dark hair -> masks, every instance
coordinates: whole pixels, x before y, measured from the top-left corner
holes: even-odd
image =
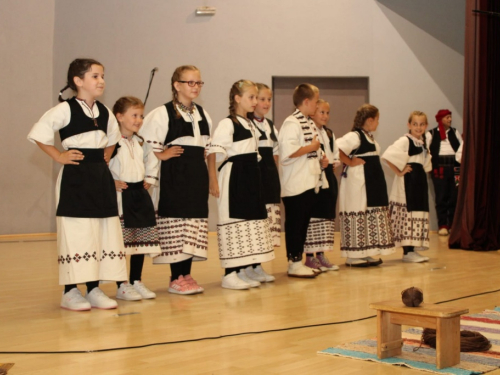
[[[236,103],[234,98],[236,95],[243,96],[244,92],[250,87],[254,87],[258,90],[257,86],[254,82],[247,80],[239,80],[233,84],[230,90],[229,99],[229,104],[230,102],[229,108],[230,116],[233,120],[237,122],[236,107]]]
[[[60,103],[66,100],[62,99],[62,94],[66,89],[70,88],[77,93],[77,88],[74,82],[74,77],[79,77],[77,78],[83,79],[86,72],[90,71],[92,65],[98,65],[104,67],[101,63],[93,59],[74,59],[70,64],[68,69],[66,86],[60,90],[58,99]]]
[[[140,108],[144,109],[144,105],[142,101],[138,98],[131,96],[126,96],[118,99],[115,103],[113,107],[113,113],[116,117],[117,114],[125,114],[128,109],[131,108]],[[144,142],[144,138],[139,135],[135,132],[133,133]]]
[[[315,94],[319,93],[319,89],[315,86],[311,84],[305,83],[306,84],[301,84],[295,88],[293,95],[293,102],[295,106],[296,107],[297,107],[303,103],[305,99],[310,99],[314,98]]]
[[[182,77],[182,74],[186,71],[198,71],[199,73],[199,69],[196,66],[192,65],[184,65],[176,68],[171,78],[172,100],[173,98],[175,113],[176,111],[176,118],[180,118],[181,114],[179,113],[175,104],[179,102],[178,99],[178,93],[176,89],[175,88],[174,83],[180,81]]]
[[[357,110],[353,123],[353,125],[352,130],[361,129],[365,123],[367,119],[372,118],[376,118],[379,113],[379,112],[378,108],[370,104],[364,104]]]

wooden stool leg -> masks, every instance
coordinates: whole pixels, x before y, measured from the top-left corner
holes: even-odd
[[[392,324],[390,321],[390,312],[379,311],[377,313],[377,356],[381,359],[392,357],[401,354],[401,325]]]
[[[440,369],[453,366],[460,363],[460,316],[446,319],[442,318],[437,318],[436,342],[436,346],[437,368]]]

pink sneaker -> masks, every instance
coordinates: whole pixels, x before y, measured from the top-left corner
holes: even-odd
[[[178,280],[171,281],[168,290],[168,292],[175,294],[186,295],[194,294],[198,293],[197,289],[192,285],[185,280],[183,276],[179,276]]]
[[[312,256],[306,256],[305,266],[306,266],[312,269],[314,273],[315,273],[317,274],[322,273],[321,266],[321,262],[320,264],[319,260]]]
[[[324,271],[335,271],[339,270],[339,267],[336,265],[330,262],[329,260],[324,253],[323,254],[319,254],[318,253],[317,258],[321,266],[320,267],[321,270]]]
[[[185,276],[184,277],[185,281],[193,286],[197,291],[197,293],[202,293],[204,292],[204,288],[198,285],[198,283],[194,280],[190,274]]]

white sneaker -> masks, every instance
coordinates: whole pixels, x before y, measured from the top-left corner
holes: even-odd
[[[156,298],[156,294],[150,290],[140,281],[136,280],[135,282],[134,280],[133,288],[141,295],[142,299],[152,299]]]
[[[438,232],[439,235],[442,236],[447,236],[449,233],[448,229],[443,227],[444,228],[440,228]]]
[[[113,309],[117,308],[117,302],[111,299],[101,290],[96,286],[90,293],[87,293],[85,297],[92,307],[100,309]]]
[[[245,271],[245,269],[241,269],[238,273],[237,276],[242,280],[247,283],[252,287],[257,287],[261,285],[261,283],[248,277]]]
[[[271,282],[275,281],[275,277],[265,272],[261,265],[258,265],[258,266],[254,268],[254,272],[258,275],[264,278],[265,278],[264,282]],[[259,281],[261,281],[260,279]]]
[[[310,268],[303,265],[301,261],[294,262],[290,260],[289,263],[287,274],[291,277],[306,278],[315,278],[317,274]]]
[[[222,280],[222,287],[228,289],[242,290],[251,288],[250,284],[247,283],[238,277],[238,276],[235,270],[229,274],[223,277]]]
[[[260,282],[266,282],[266,278],[263,276],[257,273],[253,267],[254,266],[249,266],[244,269],[244,271],[245,273],[249,279]]]
[[[137,301],[142,299],[142,297],[131,284],[127,282],[123,282],[117,290],[116,294],[116,298],[119,299],[130,301]]]
[[[414,251],[412,251],[405,255],[404,254],[402,260],[403,262],[414,263],[419,263],[424,262],[426,261],[425,257],[420,256],[419,254]]]
[[[430,258],[426,256],[422,255],[416,251],[413,252],[415,253],[421,257],[425,259],[425,261],[428,261]]]
[[[68,293],[63,293],[60,306],[65,309],[73,311],[86,311],[91,309],[91,304],[85,299],[77,288],[72,288]]]

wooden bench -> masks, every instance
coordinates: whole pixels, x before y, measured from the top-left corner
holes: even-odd
[[[403,304],[401,300],[373,303],[370,304],[370,308],[377,310],[377,356],[381,359],[392,357],[401,354],[403,343],[401,333],[401,324],[412,326],[435,329],[436,331],[436,360],[438,369],[454,366],[460,362],[460,316],[469,312],[469,310],[424,303],[417,307],[408,307]]]

